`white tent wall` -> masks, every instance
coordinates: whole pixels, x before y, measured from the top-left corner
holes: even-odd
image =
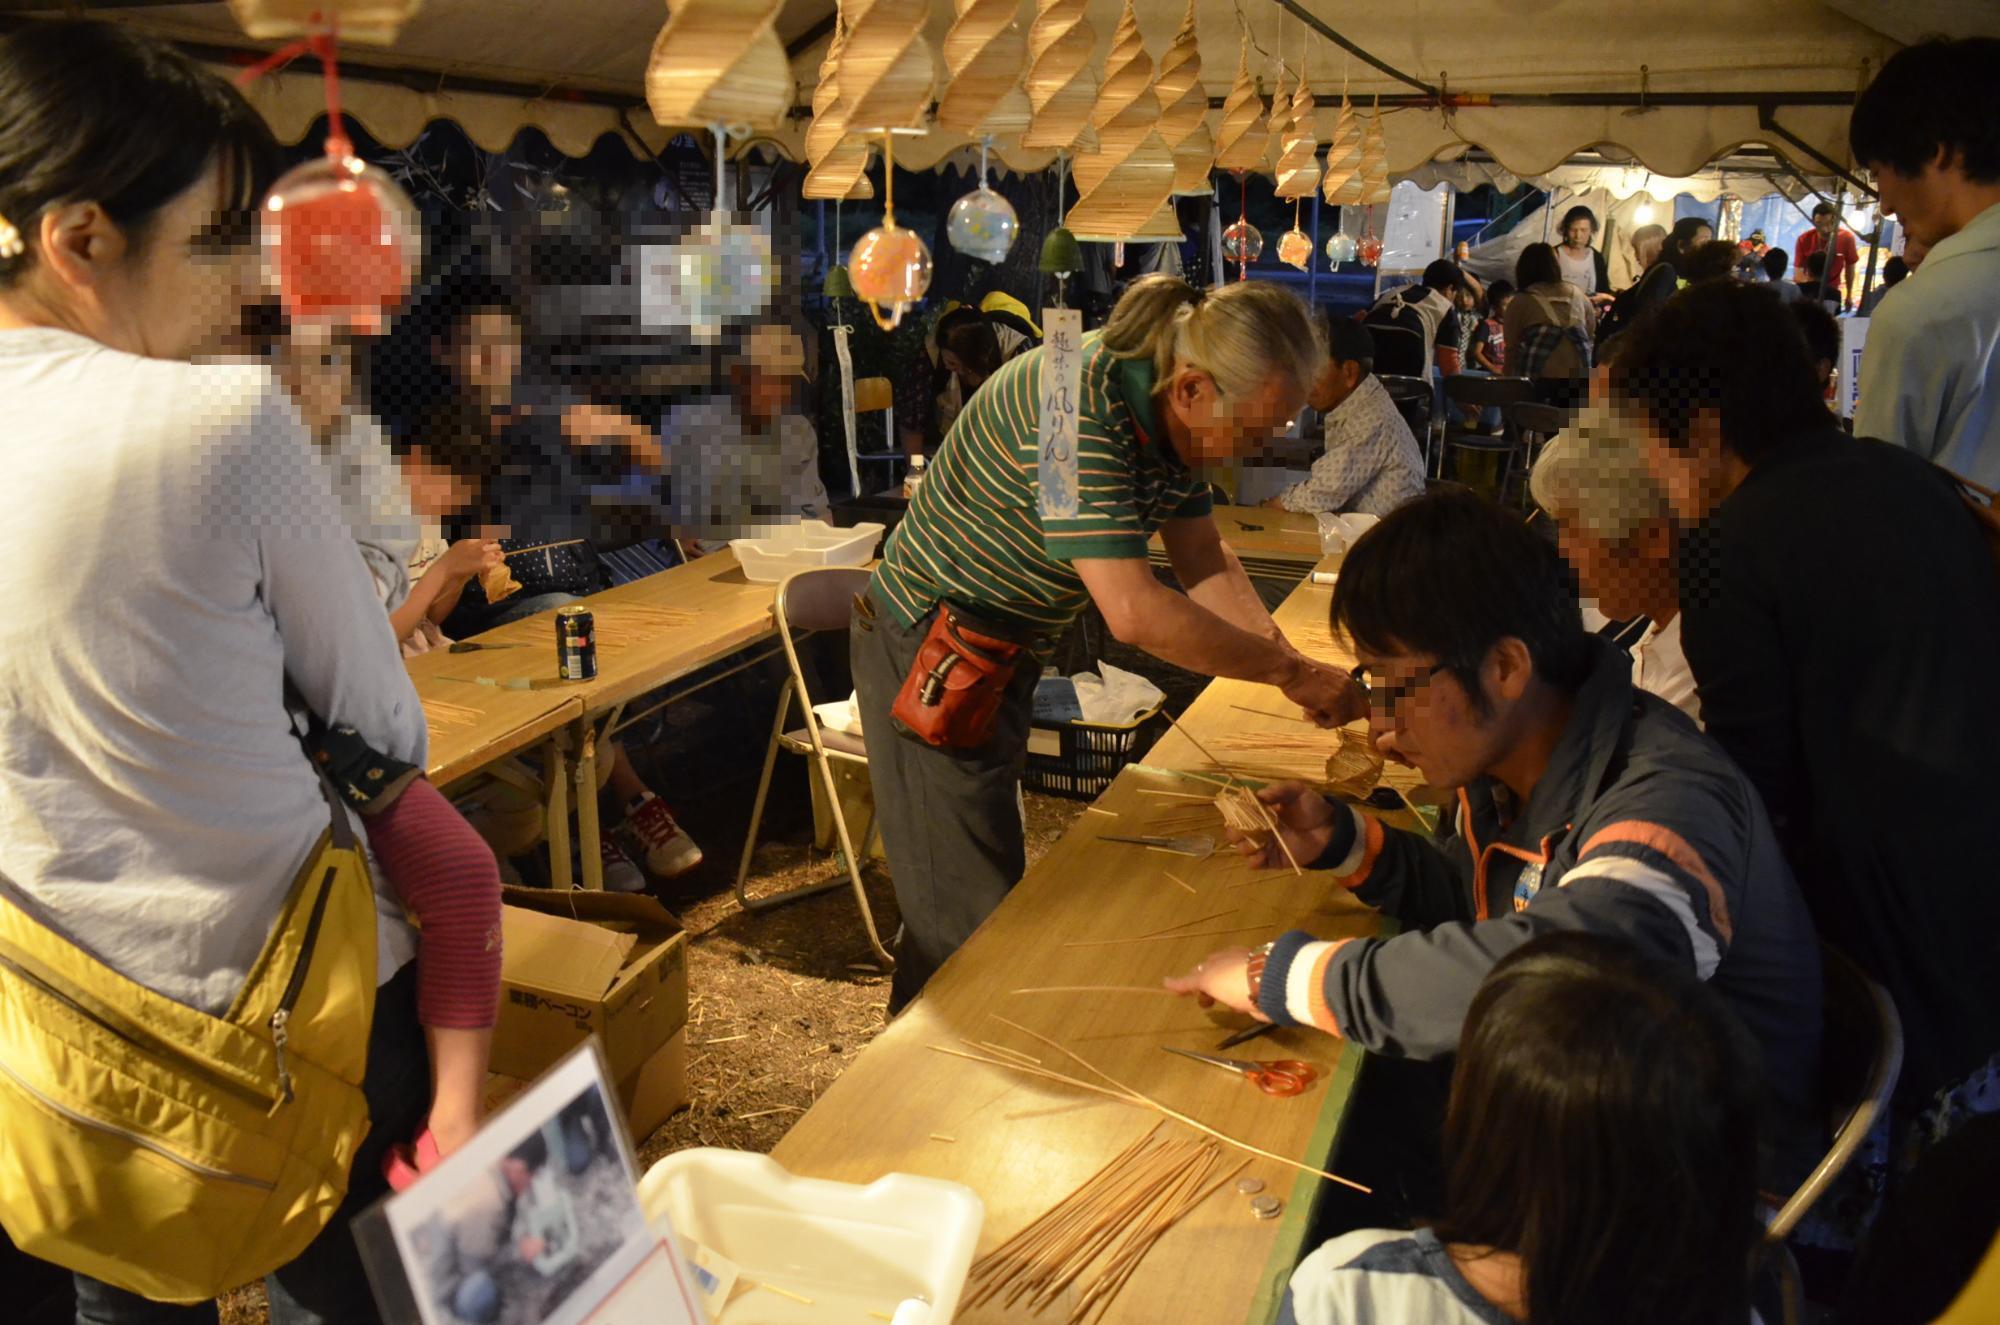
[[[1660,175],[1687,175],[1739,144],[1758,141],[1803,158],[1759,123],[1757,106],[1662,104],[1677,95],[1814,94],[1849,97],[1896,42],[1819,0],[1424,0],[1367,7],[1303,0],[1300,4],[1388,65],[1464,100],[1453,110],[1384,108],[1389,168],[1399,174],[1478,145],[1517,175],[1541,174],[1594,145],[1613,145]],[[432,116],[455,119],[484,147],[504,146],[518,128],[535,124],[568,152],[620,126],[616,107],[554,95],[490,96],[457,90],[453,79],[502,80],[531,89],[573,89],[628,102],[649,146],[665,138],[642,108],[643,66],[667,10],[660,0],[428,0],[392,49],[353,49],[350,58],[436,75],[433,90],[354,78],[345,87],[348,109],[380,142],[405,146]],[[1223,96],[1234,74],[1242,14],[1254,43],[1253,68],[1270,88],[1279,55],[1296,67],[1302,50],[1319,100],[1322,137],[1329,133],[1343,86],[1358,101],[1414,90],[1340,50],[1271,0],[1196,0],[1203,83],[1213,99]],[[219,46],[249,47],[221,3],[123,7],[106,13],[163,35]],[[833,10],[830,0],[789,0],[777,24],[778,35],[792,45],[799,106],[808,104],[825,40],[806,40]],[[1776,118],[1787,130],[1834,160],[1845,161],[1845,105],[1780,105]],[[308,66],[254,95],[284,137],[301,137],[315,110]],[[1148,50],[1157,58],[1180,24],[1186,0],[1138,0],[1137,16]],[[1478,104],[1482,95],[1637,94],[1658,100],[1631,106]],[[898,162],[924,169],[964,142],[954,135],[933,133],[898,143]],[[1100,65],[1117,22],[1122,0],[1089,0]],[[1012,167],[1038,169],[1052,156],[1002,144],[998,153]],[[928,33],[936,50],[954,18],[949,0],[935,0]],[[795,118],[777,138],[793,155],[800,149],[804,122]],[[1024,27],[1033,17],[1033,4],[1021,0]]]

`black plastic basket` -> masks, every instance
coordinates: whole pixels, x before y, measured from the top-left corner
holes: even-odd
[[[1031,728],[1024,785],[1029,790],[1076,799],[1093,799],[1107,789],[1122,769],[1141,758],[1168,728],[1168,720],[1158,705],[1127,724],[1096,724],[1077,720],[1054,726],[1037,723]],[[1053,740],[1056,753],[1047,753]]]

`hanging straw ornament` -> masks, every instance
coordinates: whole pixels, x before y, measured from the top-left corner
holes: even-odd
[[[1279,59],[1269,111],[1265,119],[1266,135],[1266,152],[1264,163],[1275,177],[1282,157],[1285,143],[1291,132],[1292,98],[1285,93],[1286,68]]]
[[[846,43],[845,14],[837,13],[835,29],[819,71],[812,102],[813,116],[805,136],[805,150],[810,169],[802,186],[803,198],[840,201],[873,198],[873,187],[866,174],[871,151],[866,138],[847,134],[845,111],[840,98],[839,70]]]
[[[1370,117],[1362,141],[1361,161],[1359,173],[1363,181],[1361,202],[1369,205],[1389,202],[1390,184],[1386,163],[1386,147],[1382,129],[1382,119],[1378,102]]]
[[[338,331],[379,335],[415,280],[422,245],[421,218],[407,195],[388,174],[357,157],[344,130],[334,38],[330,32],[320,32],[280,49],[238,77],[239,88],[311,51],[323,65],[329,124],[324,156],[294,168],[276,181],[264,200],[258,234],[267,283],[275,290],[294,325],[324,336]]]
[[[1025,132],[1033,118],[1033,109],[1022,82],[1029,44],[1017,21],[1019,0],[955,0],[957,17],[943,42],[942,52],[951,80],[937,107],[937,127],[971,137],[1012,137]]]
[[[655,39],[644,76],[648,106],[659,125],[677,128],[700,128],[720,124],[766,130],[778,129],[790,107],[794,87],[788,58],[774,24],[784,0],[677,0]]]
[[[957,251],[990,263],[999,263],[1005,259],[1019,230],[1018,214],[1007,199],[989,186],[987,176],[991,138],[982,141],[978,188],[955,201],[947,216],[947,239]]]
[[[1290,104],[1289,121],[1277,167],[1275,196],[1287,199],[1301,199],[1311,195],[1320,183],[1321,176],[1317,161],[1316,112],[1314,98],[1308,84],[1302,59],[1301,74]]]
[[[1258,168],[1263,162],[1268,133],[1263,126],[1262,110],[1257,85],[1249,70],[1249,41],[1246,33],[1242,43],[1237,74],[1225,101],[1221,122],[1216,136],[1217,152],[1215,164],[1218,168],[1239,173]]]
[[[422,0],[229,0],[230,10],[247,35],[258,41],[293,40],[323,31],[337,31],[344,40],[385,46],[394,42],[402,25],[422,7]]]
[[[1343,95],[1338,120],[1330,143],[1322,183],[1322,196],[1327,203],[1339,206],[1359,205],[1361,201],[1359,176],[1362,151],[1362,128],[1347,97]]]
[[[923,30],[928,19],[928,0],[847,0],[847,39],[839,67],[840,90],[847,131],[860,134],[923,129],[935,84],[937,64]]]
[[[884,131],[884,217],[882,225],[862,236],[850,255],[849,273],[856,296],[867,303],[879,328],[893,331],[908,308],[923,299],[932,276],[932,256],[920,236],[896,224],[893,206],[893,137]],[[884,304],[892,310],[886,319],[881,311]]]
[[[1215,156],[1215,140],[1207,124],[1208,105],[1206,92],[1200,80],[1201,61],[1196,43],[1194,0],[1190,0],[1182,25],[1160,62],[1154,87],[1162,109],[1158,129],[1176,164],[1173,192],[1176,196],[1207,196],[1211,190],[1210,176]]]
[[[1153,67],[1140,34],[1133,0],[1126,0],[1113,40],[1092,119],[1100,150],[1077,156],[1074,169],[1080,195],[1065,224],[1081,240],[1114,241],[1138,237],[1170,202],[1176,174],[1173,156],[1158,131],[1160,105],[1152,83]],[[1169,233],[1178,240],[1180,233],[1177,222]]]
[[[1095,151],[1098,145],[1090,117],[1096,100],[1096,80],[1088,65],[1095,48],[1095,30],[1086,17],[1087,0],[1036,0],[1037,14],[1028,34],[1030,61],[1025,81],[1034,116],[1021,141],[1024,148],[1050,148],[1069,153]]]

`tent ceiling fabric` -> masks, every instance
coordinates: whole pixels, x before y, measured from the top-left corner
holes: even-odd
[[[1304,5],[1377,58],[1455,93],[1639,93],[1643,63],[1651,93],[1850,92],[1898,43],[1881,30],[1908,0],[1556,0],[1421,0],[1367,7],[1303,0]],[[655,147],[667,136],[643,110],[643,66],[668,9],[663,0],[567,0],[557,21],[547,0],[427,0],[393,49],[357,48],[353,58],[377,64],[630,96],[641,133]],[[1635,115],[1617,107],[1463,107],[1450,114],[1412,107],[1384,112],[1389,168],[1400,175],[1435,158],[1453,159],[1475,144],[1517,175],[1543,174],[1578,152],[1603,145],[1666,175],[1688,175],[1740,143],[1761,142],[1792,152],[1759,126],[1755,107],[1657,107]],[[349,110],[383,143],[407,144],[430,118],[453,118],[484,148],[503,148],[521,126],[535,124],[566,152],[578,153],[619,124],[615,108],[587,103],[411,89],[355,80],[344,89]],[[1304,26],[1270,0],[1196,0],[1196,29],[1206,92],[1222,98],[1234,73],[1239,7],[1252,26],[1252,69],[1270,69],[1270,51],[1296,62]],[[1330,137],[1343,79],[1359,110],[1370,96],[1411,91],[1314,35],[1309,59],[1323,142]],[[171,4],[118,10],[121,21],[194,41],[246,46],[223,4]],[[304,66],[252,94],[283,137],[297,140],[320,108],[315,69]],[[1793,106],[1778,112],[1784,127],[1837,160],[1845,160],[1845,108]],[[1137,0],[1136,13],[1145,49],[1157,61],[1182,23],[1187,0]],[[919,169],[934,164],[966,144],[961,137],[936,132],[898,142],[897,161]],[[787,0],[776,25],[788,44],[832,14],[831,0]],[[1991,0],[1917,0],[1917,7],[1948,28],[1960,9],[1970,22],[1991,20]],[[1099,45],[1090,67],[1101,70],[1119,19],[1122,0],[1088,0]],[[795,105],[808,104],[826,39],[794,53]],[[934,0],[927,35],[939,48],[956,14],[951,0]],[[1054,156],[999,143],[996,154],[1016,169],[1038,168]],[[805,122],[795,117],[776,137],[793,157],[800,156]],[[1032,0],[1020,0],[1023,30],[1034,15]]]

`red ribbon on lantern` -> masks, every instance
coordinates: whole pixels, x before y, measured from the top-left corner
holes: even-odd
[[[390,176],[356,157],[341,114],[334,30],[329,30],[284,46],[237,78],[240,88],[310,52],[320,60],[324,73],[329,123],[325,158],[299,166],[278,180],[265,200],[260,235],[268,277],[293,322],[367,334],[379,333],[406,295],[415,277],[422,232],[415,207]]]

